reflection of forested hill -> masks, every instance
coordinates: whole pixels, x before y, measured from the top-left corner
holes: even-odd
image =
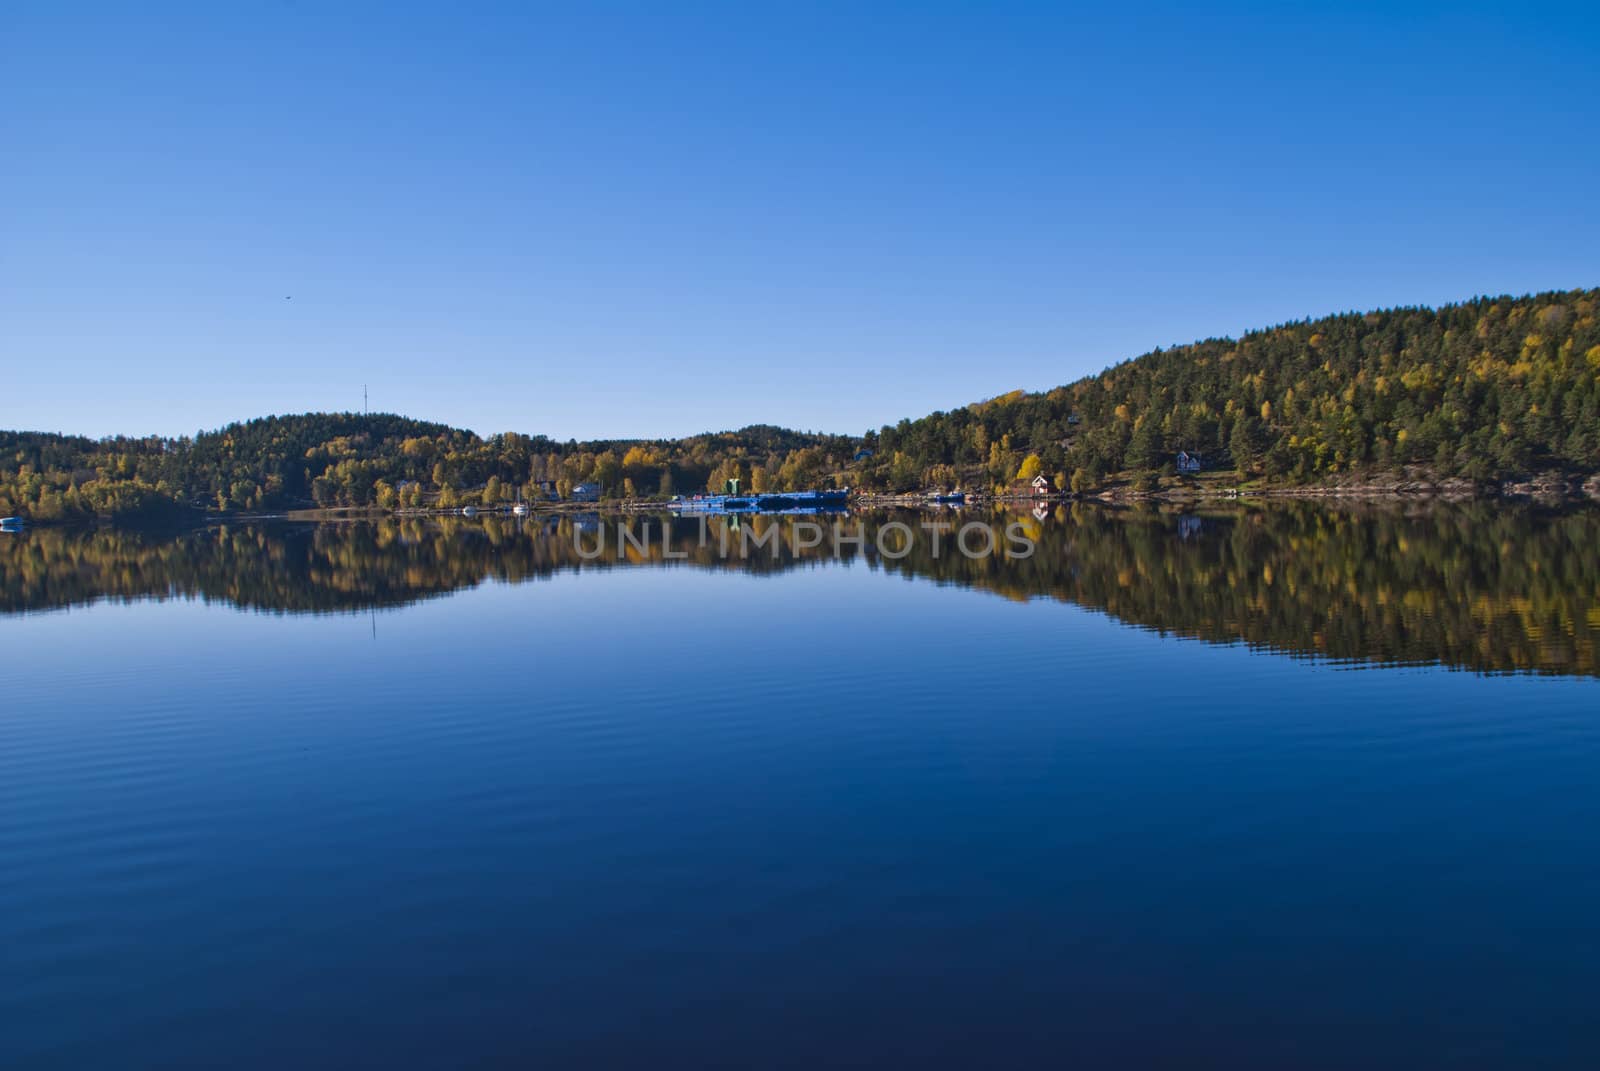
[[[889,561],[874,546],[882,526],[898,519],[917,528],[933,517],[887,513],[825,521],[821,546],[796,546],[794,520],[759,517],[731,530],[729,521],[661,518],[540,519],[523,526],[502,521],[394,521],[336,526],[225,526],[163,538],[120,529],[42,530],[0,540],[0,613],[50,609],[101,599],[197,597],[273,612],[335,612],[398,605],[494,579],[515,583],[563,570],[669,564],[768,572],[839,558],[864,558],[871,566],[1024,598],[1047,596],[1097,609],[1130,624],[1213,641],[1242,641],[1289,653],[1362,661],[1438,663],[1486,671],[1534,671],[1599,677],[1600,511],[1553,512],[1474,503],[1419,511],[1296,505],[1179,514],[1080,506],[1025,524],[1038,549],[1030,558],[968,558],[953,551],[948,533],[937,556],[929,533],[920,530],[907,556]],[[722,540],[769,535],[775,527],[780,540],[752,546],[747,557],[722,555]],[[1007,517],[985,517],[1002,548]],[[608,533],[603,556],[585,560],[597,547],[597,527]],[[633,538],[618,550],[619,525]]]
[[[1105,612],[1130,624],[1221,642],[1241,640],[1261,647],[1337,659],[1438,663],[1486,671],[1536,671],[1600,676],[1600,557],[1591,550],[1600,536],[1600,511],[1547,514],[1480,505],[1407,514],[1394,511],[1350,512],[1313,506],[1234,513],[1171,515],[1074,510],[1067,524],[1047,527],[1039,558],[1016,563],[992,585],[1018,597],[1044,593]]]

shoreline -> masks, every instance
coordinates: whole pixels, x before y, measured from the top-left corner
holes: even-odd
[[[1545,475],[1496,483],[1476,483],[1462,479],[1434,480],[1423,474],[1392,474],[1386,478],[1369,477],[1348,482],[1298,486],[1235,484],[1214,477],[1189,480],[1151,490],[1137,490],[1128,482],[1095,491],[1003,495],[968,493],[964,504],[930,502],[923,493],[855,495],[848,501],[851,509],[925,509],[933,511],[979,507],[1017,509],[1031,506],[1088,503],[1115,505],[1142,502],[1174,504],[1236,502],[1251,500],[1312,500],[1398,503],[1492,501],[1580,506],[1600,503],[1600,474],[1584,476]],[[465,518],[461,507],[384,509],[375,506],[227,512],[198,511],[185,518],[169,518],[155,527],[189,528],[240,522],[281,521],[316,523],[401,519]],[[591,513],[670,513],[670,502],[643,499],[528,503],[523,519]],[[44,527],[91,525],[149,526],[151,522],[111,517],[82,517],[41,522],[29,521],[22,530]],[[475,517],[516,518],[509,507],[476,507]]]
[[[1125,486],[1094,492],[1056,492],[1045,496],[968,494],[965,506],[1017,508],[1040,504],[1094,503],[1115,505],[1141,501],[1171,503],[1211,503],[1269,499],[1293,499],[1392,502],[1534,501],[1578,506],[1600,502],[1600,475],[1560,482],[1525,481],[1485,488],[1462,481],[1406,481],[1336,485],[1243,487],[1181,486],[1141,492]],[[380,509],[373,507],[338,507],[334,508],[207,515],[206,522],[277,520],[329,522],[384,519],[517,518],[508,508],[477,507],[475,518],[465,518],[460,507],[444,509]],[[530,504],[524,518],[591,513],[670,513],[670,503],[645,500],[607,500],[583,503],[566,502]],[[897,495],[869,494],[852,497],[848,507],[864,509],[926,509],[931,511],[960,510],[964,505],[930,502],[920,494]]]
[[[1158,501],[1169,502],[1209,502],[1254,499],[1335,499],[1381,501],[1503,501],[1552,500],[1577,504],[1600,501],[1600,475],[1576,476],[1548,475],[1489,484],[1457,479],[1435,480],[1422,475],[1394,475],[1384,480],[1370,477],[1343,483],[1326,483],[1311,485],[1268,485],[1229,483],[1214,478],[1188,481],[1151,490],[1136,490],[1129,482],[1094,491],[1007,495],[967,494],[967,504],[1027,505],[1033,503]],[[851,502],[866,507],[905,507],[929,505],[920,494],[898,495],[863,495]]]

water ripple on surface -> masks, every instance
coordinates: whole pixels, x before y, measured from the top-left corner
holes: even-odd
[[[1531,1021],[1576,1045],[1572,997],[1600,985],[1591,903],[1600,879],[1589,841],[1600,815],[1596,682],[1390,669],[1360,671],[1150,633],[1056,601],[1013,602],[861,570],[822,569],[760,581],[684,570],[580,575],[533,587],[488,586],[376,619],[265,618],[192,603],[100,607],[64,628],[22,633],[32,655],[0,667],[0,943],[21,982],[0,988],[16,1066],[236,1066],[242,1038],[261,1066],[305,1066],[311,1038],[351,1064],[590,1064],[672,1051],[704,1066],[729,1057],[728,1030],[767,1041],[816,1066],[846,1043],[883,1058],[882,1032],[955,1044],[962,1029],[1008,1037],[1144,1035],[1187,1014],[1290,1032],[1332,1014],[1380,1052],[1379,1013],[1399,993],[1450,989],[1444,1004],[1405,1003],[1410,1029],[1460,1037],[1462,1010],[1510,1038]],[[66,676],[81,625],[104,638],[94,671]],[[760,1045],[743,1044],[739,1062],[759,1065]],[[1551,979],[1530,996],[1513,980]],[[682,628],[623,626],[681,618]]]

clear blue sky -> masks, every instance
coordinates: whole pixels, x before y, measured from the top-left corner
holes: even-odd
[[[0,426],[88,433],[182,433],[271,412],[359,408],[365,382],[375,407],[470,427],[581,437],[678,435],[761,422],[850,433],[1013,389],[1050,387],[1152,348],[1333,311],[1600,284],[1600,17],[1583,7],[1227,8],[907,3],[412,5],[282,1],[262,4],[4,4],[0,19]]]

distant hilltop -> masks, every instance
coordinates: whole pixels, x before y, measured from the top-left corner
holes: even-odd
[[[1600,290],[1589,289],[1336,315],[1148,353],[1042,394],[1015,392],[854,437],[803,433],[762,425],[674,440],[557,441],[513,432],[492,437],[390,414],[319,413],[259,418],[188,438],[86,438],[35,432],[0,432],[0,513],[44,521],[82,517],[145,517],[184,512],[475,504],[566,494],[586,484],[601,498],[645,499],[723,486],[732,477],[754,492],[836,486],[886,493],[959,488],[988,491],[1043,481],[1057,493],[1090,494],[1214,487],[1281,488],[1422,478],[1488,491],[1538,475],[1570,481],[1600,473]]]

